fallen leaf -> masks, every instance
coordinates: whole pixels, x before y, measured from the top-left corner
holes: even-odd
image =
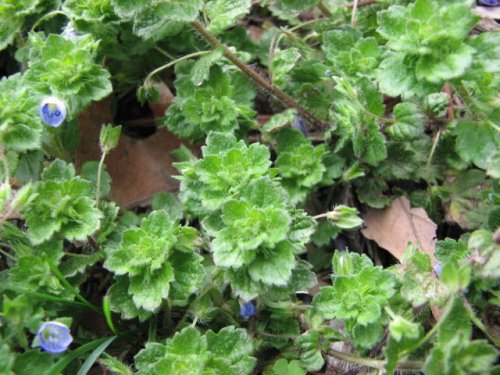
[[[433,265],[437,262],[434,256],[436,244],[436,230],[437,226],[428,216],[424,209],[420,208],[411,208],[409,200],[404,197],[400,197],[392,202],[390,206],[382,210],[376,209],[370,209],[366,214],[362,216],[365,226],[361,231],[366,238],[373,240],[381,247],[388,251],[400,261],[410,241],[419,251],[423,251],[430,255]]]
[[[180,147],[182,142],[177,136],[165,128],[157,128],[154,134],[144,139],[133,139],[122,133],[118,146],[105,159],[107,170],[112,179],[111,198],[124,208],[129,208],[139,205],[148,204],[154,194],[165,191],[174,192],[178,191],[179,182],[172,177],[180,173],[171,165],[175,160],[170,156],[170,152]],[[94,103],[79,117],[80,143],[77,149],[75,164],[79,169],[85,161],[100,160],[99,135],[102,124],[113,123],[112,109],[112,100],[108,98],[102,101]],[[172,100],[173,96],[166,85],[159,85],[160,97],[158,102],[149,104],[155,117],[162,116]],[[154,118],[152,117],[143,122],[149,124],[154,123]],[[135,125],[141,125],[139,121]],[[192,148],[189,144],[185,146]]]

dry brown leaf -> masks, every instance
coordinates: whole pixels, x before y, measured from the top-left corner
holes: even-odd
[[[164,128],[158,128],[154,134],[144,139],[133,139],[123,134],[116,149],[107,156],[105,161],[108,172],[112,178],[111,197],[121,206],[127,208],[148,203],[154,194],[164,191],[174,192],[178,190],[179,183],[171,176],[178,175],[178,171],[171,165],[174,161],[170,155],[170,152],[180,147],[181,141],[177,136]],[[76,164],[78,169],[85,161],[100,160],[99,137],[101,125],[114,122],[111,111],[111,98],[94,103],[79,117],[80,141],[76,154]],[[153,112],[156,117],[164,114],[166,108],[171,103],[173,96],[166,85],[160,85],[160,98],[158,102],[150,105]],[[153,122],[152,117],[149,122]]]
[[[400,197],[392,202],[390,206],[382,210],[374,209],[369,210],[363,217],[365,226],[361,232],[367,238],[375,241],[381,247],[388,251],[400,261],[407,247],[408,242],[411,242],[416,248],[429,254],[431,258],[432,264],[437,263],[434,254],[436,243],[436,230],[437,226],[428,216],[424,209],[420,208],[411,208],[409,200],[404,197]]]

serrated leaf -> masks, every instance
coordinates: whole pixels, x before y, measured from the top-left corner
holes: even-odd
[[[394,107],[393,111],[395,118],[395,123],[389,126],[385,131],[394,139],[400,141],[408,140],[420,137],[423,133],[424,117],[415,104],[411,103],[399,103]]]
[[[250,10],[251,4],[251,0],[211,0],[205,6],[205,14],[209,17],[210,22],[207,28],[208,31],[214,34],[218,34],[230,27],[234,26],[238,20],[244,17]]]
[[[0,142],[5,150],[12,150],[20,152],[39,148],[41,146],[42,124],[38,111],[38,101],[29,93],[29,89],[25,84],[21,75],[17,74],[0,80],[0,112]]]
[[[281,286],[286,285],[290,278],[292,271],[295,266],[295,261],[291,244],[286,241],[278,243],[274,249],[270,251],[264,251],[263,254],[258,254],[253,262],[249,266],[248,271],[251,277],[255,281],[260,281],[267,285],[274,285]]]
[[[130,283],[128,291],[132,296],[132,298],[136,307],[153,312],[159,308],[163,300],[169,296],[170,284],[175,278],[173,269],[170,263],[165,263],[162,268],[144,276],[140,275],[132,276],[130,279]]]

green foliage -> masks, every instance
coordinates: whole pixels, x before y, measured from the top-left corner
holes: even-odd
[[[321,158],[325,155],[325,147],[322,145],[316,147],[312,146],[311,142],[303,136],[301,132],[295,129],[282,129],[276,136],[276,146],[278,157],[275,162],[275,166],[282,177],[282,184],[287,191],[292,201],[303,201],[312,187],[321,181],[326,170]]]
[[[34,184],[34,197],[25,209],[23,215],[26,220],[27,231],[28,237],[33,244],[39,244],[52,238],[56,235],[69,240],[84,240],[95,232],[99,227],[102,214],[95,206],[93,198],[93,191],[91,183],[75,176],[75,171],[73,166],[57,159],[43,172],[42,181]]]
[[[475,49],[464,42],[478,18],[472,14],[465,2],[457,2],[443,6],[434,0],[417,0],[414,4],[404,7],[395,5],[378,13],[378,32],[387,42],[387,46],[391,52],[380,64],[377,76],[382,91],[388,95],[410,97],[414,95],[422,96],[437,91],[442,83],[462,76],[471,65]]]
[[[353,9],[349,0],[81,0],[3,0],[0,5],[0,162],[0,374],[84,373],[94,361],[116,374],[238,374],[297,375],[321,371],[327,359],[329,370],[342,372],[337,363],[351,362],[390,374],[408,368],[431,374],[496,374],[495,309],[499,306],[500,144],[499,132],[500,32],[482,32],[468,0],[386,0]],[[171,181],[143,207],[120,207],[110,198],[121,196],[104,163],[106,156],[123,141],[129,156],[143,163],[167,133],[165,151],[178,161],[179,195]],[[362,223],[372,209],[382,209],[401,194],[426,211],[437,225],[434,254],[411,247],[396,260],[363,236]],[[65,322],[75,339],[65,354],[48,354],[36,335],[42,322]],[[57,128],[51,127],[39,105],[50,96],[65,103],[65,119]],[[155,123],[168,127],[144,140],[129,137],[149,117],[152,109]],[[159,190],[146,175],[139,181],[150,194]],[[419,232],[422,218],[412,212],[412,232]],[[130,365],[110,355],[127,351]],[[105,323],[115,337],[97,337],[107,330],[93,321]],[[101,162],[88,160],[88,156],[101,148]],[[123,123],[126,139],[120,140],[121,126],[112,125],[112,118]],[[395,221],[393,228],[402,239],[408,234]],[[136,176],[132,162],[119,172]],[[171,178],[169,167],[160,169],[158,177]],[[175,94],[169,104],[164,84]],[[333,282],[325,287],[325,275],[331,273]],[[156,110],[168,107],[162,119]],[[135,105],[134,91],[143,107]]]
[[[14,40],[16,33],[20,31],[24,23],[25,18],[36,11],[36,8],[40,0],[5,0],[0,5],[0,23],[2,26],[0,30],[0,50],[4,49]]]
[[[12,150],[22,152],[27,150],[39,148],[41,144],[42,126],[42,122],[38,113],[38,101],[31,95],[20,73],[6,78],[1,78],[0,83],[0,142],[5,150]]]
[[[181,197],[188,210],[195,212],[199,215],[220,209],[225,202],[229,201],[232,195],[239,192],[251,181],[259,177],[265,176],[269,173],[270,155],[269,150],[264,145],[254,144],[247,147],[243,141],[238,141],[234,136],[221,133],[210,133],[207,138],[206,145],[202,149],[203,159],[197,161],[178,163],[175,167],[184,175],[180,177],[181,183]]]
[[[210,0],[205,6],[205,15],[209,18],[210,22],[207,28],[210,33],[218,34],[230,27],[234,26],[235,23],[249,12],[251,5],[251,0]]]
[[[228,374],[233,373],[250,374],[256,361],[251,355],[253,351],[252,344],[243,330],[228,326],[216,333],[209,330],[205,335],[201,335],[195,328],[189,327],[179,332],[171,339],[167,339],[165,343],[147,343],[146,348],[140,351],[135,359],[139,374],[159,373],[166,374],[208,374],[219,373]]]
[[[353,253],[341,253],[336,251],[332,260],[333,270],[332,280],[333,286],[322,287],[320,291],[314,298],[314,307],[324,319],[341,319],[345,321],[347,333],[355,345],[364,348],[370,348],[381,338],[385,316],[383,308],[388,305],[390,298],[395,294],[395,281],[392,273],[379,267],[374,267],[371,261],[366,256]]]
[[[129,280],[128,293],[131,297],[136,307],[153,312],[160,307],[162,300],[167,298],[170,293],[171,283],[176,286],[176,298],[185,299],[196,290],[203,277],[203,268],[200,267],[201,257],[192,252],[196,237],[196,230],[189,227],[180,227],[177,221],[171,219],[165,211],[154,211],[142,222],[140,228],[133,228],[124,230],[120,243],[117,247],[106,247],[107,257],[105,267],[118,275],[128,275]],[[176,252],[187,254],[181,258]]]
[[[461,301],[455,299],[452,304],[450,313],[440,327],[438,334],[438,342],[431,352],[425,364],[424,369],[426,373],[434,375],[441,374],[477,374],[490,373],[491,367],[497,356],[496,350],[483,340],[478,340],[470,341],[470,334],[471,331],[467,314]]]
[[[59,35],[52,34],[47,37],[40,34],[31,34],[29,41],[29,69],[25,74],[25,78],[30,87],[40,95],[53,95],[67,102],[72,111],[79,112],[89,105],[92,101],[101,99],[111,93],[112,89],[109,72],[94,62],[98,42],[94,41],[90,36],[69,40]]]
[[[249,83],[245,80],[241,80],[236,72],[224,72],[224,68],[213,63],[220,58],[220,52],[212,55],[207,55],[195,64],[191,62],[176,65],[176,77],[177,95],[172,105],[166,113],[165,122],[169,129],[182,137],[198,138],[211,131],[218,131],[229,132],[237,128],[239,124],[239,117],[252,112],[250,104],[254,95],[250,89],[249,95],[241,96],[239,91]]]

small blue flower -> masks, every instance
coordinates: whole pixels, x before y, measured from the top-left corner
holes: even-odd
[[[333,72],[329,69],[328,68],[325,72],[325,76],[327,77],[331,77],[333,74]]]
[[[252,316],[256,314],[256,309],[252,302],[244,302],[244,303],[240,305],[240,314],[245,321],[249,319]]]
[[[48,125],[54,127],[59,127],[65,119],[67,114],[66,107],[65,103],[59,99],[55,97],[46,97],[41,103],[39,108],[41,117],[44,122]]]
[[[477,5],[488,6],[495,7],[500,5],[500,1],[496,0],[477,0]]]
[[[62,34],[63,38],[69,40],[73,40],[77,38],[78,38],[79,35],[77,33],[74,27],[69,25],[63,30]]]
[[[301,117],[297,116],[296,116],[293,123],[293,127],[298,130],[302,132],[305,137],[309,136],[308,135],[308,131],[307,126],[305,122]]]
[[[442,267],[441,263],[436,263],[433,267],[433,269],[437,276],[440,277],[442,271]]]
[[[46,322],[41,325],[38,331],[37,335],[39,342],[40,346],[44,351],[55,354],[64,352],[69,346],[73,340],[73,337],[71,336],[69,328],[63,324],[58,322]]]

